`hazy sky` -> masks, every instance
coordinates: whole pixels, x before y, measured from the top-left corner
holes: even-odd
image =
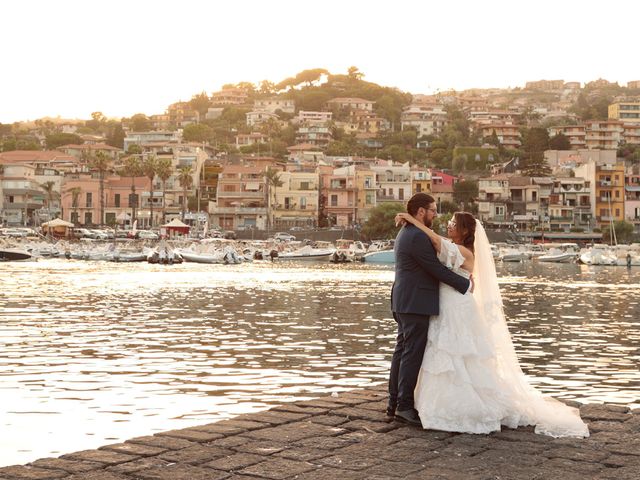
[[[203,90],[210,94],[224,84],[267,79],[276,83],[307,68],[325,68],[334,73],[345,73],[350,65],[356,65],[369,81],[415,93],[431,93],[436,90],[523,86],[527,80],[550,79],[585,82],[601,77],[625,85],[628,80],[639,80],[637,20],[640,16],[640,2],[620,0],[597,2],[590,0],[487,0],[393,1],[365,0],[235,0],[231,1],[161,0],[23,0],[2,2],[0,36],[0,123],[58,115],[64,118],[88,118],[94,110],[111,117],[161,113],[174,101],[187,100]]]

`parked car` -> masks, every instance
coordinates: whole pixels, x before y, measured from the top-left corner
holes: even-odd
[[[151,240],[158,240],[160,236],[156,233],[152,231],[146,230],[138,230],[136,233],[136,238],[138,239]]]
[[[229,230],[223,232],[223,238],[227,239],[231,239],[233,240],[237,239],[237,236],[235,232],[231,230]]]
[[[303,227],[299,226],[294,226],[289,229],[291,231],[303,231],[304,229]]]
[[[92,233],[89,229],[83,228],[75,228],[74,230],[74,234],[76,238],[93,238],[93,234]]]
[[[274,240],[283,241],[295,241],[296,237],[295,236],[285,232],[276,232],[274,236]]]

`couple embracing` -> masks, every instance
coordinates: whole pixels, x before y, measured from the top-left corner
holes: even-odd
[[[387,414],[401,421],[428,429],[484,434],[500,430],[502,425],[511,428],[535,424],[535,432],[556,437],[587,437],[589,433],[577,410],[542,394],[529,384],[519,365],[506,323],[490,245],[482,225],[468,212],[456,212],[447,226],[448,238],[440,237],[430,228],[437,213],[435,200],[427,194],[417,193],[408,201],[406,213],[397,215],[395,223],[404,223],[395,242],[395,280],[392,290],[392,311],[398,326],[397,341],[391,365]]]

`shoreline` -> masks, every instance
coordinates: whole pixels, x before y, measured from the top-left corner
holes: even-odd
[[[119,443],[34,461],[28,464],[0,467],[0,480],[32,479],[109,480],[144,479],[201,480],[234,479],[238,480],[261,479],[279,480],[294,479],[383,479],[387,478],[464,480],[503,479],[637,479],[640,468],[640,408],[630,409],[622,405],[580,404],[580,413],[589,426],[591,436],[586,439],[555,439],[533,433],[533,427],[507,429],[487,435],[462,434],[418,429],[386,418],[384,412],[386,401],[386,383],[330,396],[289,403],[256,413],[243,414],[228,420],[135,438]]]

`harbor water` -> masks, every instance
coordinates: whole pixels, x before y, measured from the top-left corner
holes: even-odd
[[[277,404],[386,381],[396,327],[389,310],[389,294],[394,275],[392,267],[355,264],[252,263],[237,265],[182,264],[170,266],[74,261],[51,259],[34,262],[8,262],[0,264],[2,287],[0,294],[0,466],[25,463],[36,459],[96,447],[155,432],[203,424]],[[523,369],[537,388],[559,398],[640,406],[640,267],[627,268],[527,262],[496,264],[509,325]]]

